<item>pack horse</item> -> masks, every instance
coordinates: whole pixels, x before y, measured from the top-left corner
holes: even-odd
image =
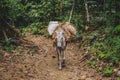
[[[65,52],[67,44],[67,41],[73,38],[76,34],[76,30],[73,26],[73,25],[67,22],[65,23],[60,22],[56,21],[50,21],[48,27],[48,31],[51,36],[52,34],[53,44],[53,45],[56,49],[58,57],[58,67],[59,65],[58,69],[61,70],[63,69],[61,68],[65,66]]]

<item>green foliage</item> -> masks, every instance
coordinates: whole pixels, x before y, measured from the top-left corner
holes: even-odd
[[[1,43],[4,43],[4,47],[5,45],[4,49],[9,52],[13,52],[11,51],[15,48],[14,47],[11,43],[11,39],[10,38]]]
[[[35,34],[43,35],[47,37],[49,36],[48,31],[47,33],[47,28],[40,23],[38,22],[34,23],[32,23],[32,24],[24,28],[22,28],[22,32],[24,33],[29,32]]]
[[[106,54],[104,53],[99,53],[98,55],[100,59],[104,59],[106,56]]]
[[[9,0],[1,0],[0,3],[0,18],[2,16],[3,17],[7,15],[9,14],[7,13],[5,13],[9,11]]]
[[[96,62],[94,61],[89,61],[88,64],[89,67],[93,68],[95,66]]]
[[[111,27],[101,28],[101,31],[99,28],[99,32],[97,32],[96,36],[97,36],[95,40],[93,40],[91,50],[97,52],[99,59],[104,61],[108,63],[117,64],[118,64],[118,63],[120,60],[120,54],[119,56],[120,50],[120,38],[118,34],[119,30],[119,25],[115,27]],[[94,33],[95,35],[95,32]]]
[[[117,80],[120,80],[120,77],[117,77]]]
[[[104,71],[104,76],[107,76],[108,77],[112,75],[114,71],[112,67],[108,66],[107,66]]]
[[[90,26],[102,26],[106,24],[107,20],[106,21],[105,17],[92,17],[91,21],[89,23]]]
[[[33,23],[28,26],[29,27],[22,28],[22,31],[25,32],[33,32],[33,33],[39,30],[40,28],[41,30],[41,24],[37,22],[38,23]]]
[[[11,52],[16,48],[16,44],[20,43],[16,40],[11,38],[9,38],[4,41],[0,40],[2,48],[7,51],[10,52]]]
[[[108,62],[111,62],[115,64],[118,64],[120,56],[119,54],[119,50],[120,46],[119,48],[120,45],[118,44],[117,44],[113,46],[109,46],[102,42],[103,43],[99,42],[95,42],[94,45],[95,43],[94,48],[95,48],[94,52],[95,50],[98,54],[98,57],[102,60],[104,60]]]
[[[8,45],[10,46],[5,46],[5,50],[9,52],[12,52],[14,50],[14,46],[12,45]]]
[[[25,11],[27,7],[23,4],[22,5],[21,0],[10,0],[10,9],[12,9],[9,13],[12,19],[14,19],[15,22],[17,18],[18,20],[18,17],[21,17],[19,16],[23,17],[25,15]]]
[[[83,32],[84,28],[82,25],[84,21],[81,19],[83,16],[82,14],[75,14],[71,17],[73,17],[72,20],[72,22],[77,30],[77,35],[78,37],[81,36],[82,32]],[[68,20],[67,18],[66,22]]]
[[[118,34],[119,36],[120,32],[120,25],[119,25],[115,27],[113,31],[115,33],[113,34]]]

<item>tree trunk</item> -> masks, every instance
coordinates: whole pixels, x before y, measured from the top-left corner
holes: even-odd
[[[86,13],[86,18],[87,24],[90,20],[89,15],[88,5],[86,0],[84,0]]]
[[[86,31],[90,28],[89,25],[90,20],[89,15],[88,5],[87,0],[84,0],[85,5],[86,17],[86,22],[85,29]]]
[[[75,0],[73,0],[73,4],[72,7],[70,14],[69,21],[68,22],[70,23],[72,16],[74,8],[75,2]]]

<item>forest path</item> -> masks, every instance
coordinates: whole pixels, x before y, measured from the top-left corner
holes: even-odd
[[[52,45],[52,40],[41,36],[35,35],[29,35],[26,39],[33,42],[35,45],[39,46],[39,48],[35,48],[31,47],[30,49],[32,49],[31,51],[28,49],[22,48],[21,52],[20,52],[21,54],[17,56],[13,55],[14,56],[6,55],[4,59],[3,57],[0,61],[0,80],[110,80],[105,78],[104,78],[95,72],[95,70],[88,67],[87,64],[87,60],[85,60],[82,62],[80,62],[84,53],[83,51],[78,48],[78,43],[72,43],[68,44],[66,52],[66,67],[64,67],[62,71],[59,71],[58,68],[57,61],[57,57],[55,58],[52,56],[57,56],[55,51],[53,50]]]

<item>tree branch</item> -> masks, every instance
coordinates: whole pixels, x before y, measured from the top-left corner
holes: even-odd
[[[6,41],[8,38],[6,33],[3,29],[2,31],[5,38]]]
[[[90,21],[89,16],[88,5],[86,0],[84,0],[86,13],[86,21],[89,22]]]
[[[17,36],[19,37],[23,36],[22,35],[20,31],[16,28],[15,27],[13,23],[12,25],[5,20],[3,19],[5,18],[2,18],[4,22],[8,25],[7,27],[12,30],[19,35]]]
[[[75,0],[73,0],[73,4],[70,14],[69,21],[68,22],[70,23],[72,17],[73,9],[74,11]]]

